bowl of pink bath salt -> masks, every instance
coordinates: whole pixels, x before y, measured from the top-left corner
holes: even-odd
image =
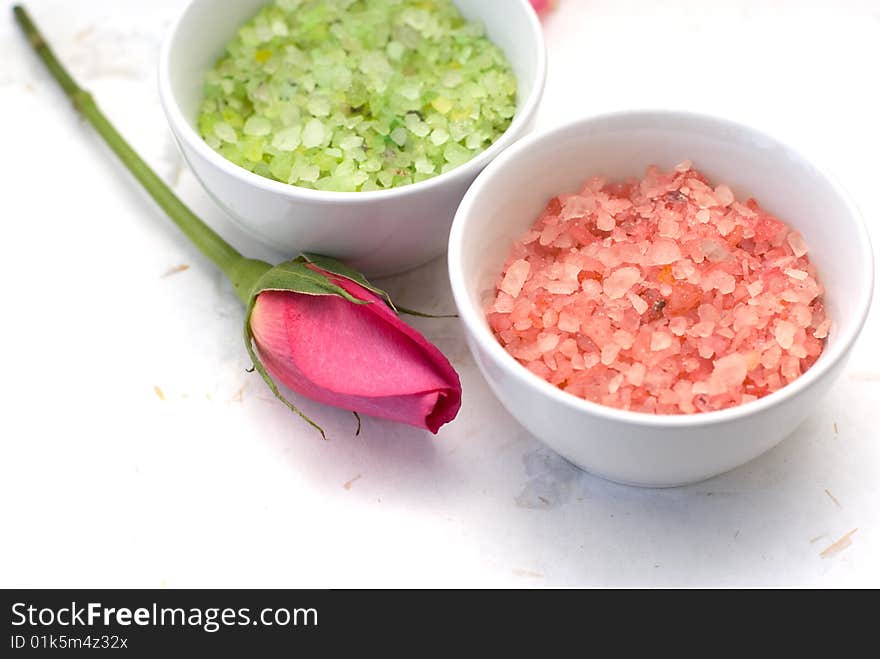
[[[525,234],[515,242],[497,282],[495,297],[487,308],[487,319],[498,342],[522,365],[557,388],[589,401],[626,410],[656,414],[690,414],[730,408],[769,395],[803,375],[821,355],[831,324],[823,303],[823,288],[802,235],[761,207],[755,198],[737,200],[728,185],[714,184],[688,160],[667,171],[651,166],[643,177],[614,181],[592,176],[578,192],[553,197]]]
[[[449,255],[450,280],[471,350],[487,381],[506,408],[533,434],[576,465],[609,479],[637,485],[670,486],[697,481],[741,465],[778,443],[819,406],[842,368],[867,315],[873,282],[872,255],[863,219],[837,182],[789,146],[755,129],[716,118],[673,112],[628,112],[587,119],[529,138],[507,152],[479,177],[462,203],[451,231]]]

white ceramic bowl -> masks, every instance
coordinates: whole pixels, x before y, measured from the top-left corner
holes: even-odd
[[[504,0],[504,11],[499,11],[499,0],[453,0],[467,18],[483,21],[490,39],[505,51],[518,81],[518,110],[510,127],[492,146],[471,161],[447,173],[414,185],[383,191],[356,193],[328,192],[299,188],[258,176],[224,159],[203,141],[195,127],[206,71],[213,65],[238,27],[265,4],[267,0],[193,0],[175,23],[163,48],[159,69],[160,95],[170,126],[188,164],[213,198],[249,233],[274,249],[291,254],[310,251],[331,255],[368,274],[378,276],[405,271],[443,254],[456,208],[476,175],[498,154],[526,132],[538,106],[544,88],[546,60],[542,29],[527,0]]]
[[[452,288],[471,351],[488,382],[502,403],[529,431],[575,465],[610,480],[642,486],[673,486],[699,481],[741,465],[775,446],[814,410],[840,373],[868,312],[874,279],[871,247],[865,224],[850,199],[835,181],[794,150],[752,128],[709,117],[673,112],[626,112],[581,120],[542,134],[529,136],[501,155],[477,178],[458,210],[451,233],[448,258]],[[760,400],[726,410],[687,416],[665,416],[623,411],[583,400],[557,389],[518,364],[494,338],[483,313],[512,242],[522,235],[554,195],[577,190],[591,174],[611,177],[642,176],[650,163],[669,168],[688,158],[715,183],[727,182],[739,197],[754,196],[761,204],[804,235],[826,290],[825,300],[834,324],[825,350],[813,367],[795,382]]]

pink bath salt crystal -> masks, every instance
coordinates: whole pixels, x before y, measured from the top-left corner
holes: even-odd
[[[679,245],[674,241],[670,239],[657,239],[648,250],[647,261],[649,265],[657,265],[661,266],[673,263],[681,258],[681,251]]]
[[[714,396],[725,392],[732,389],[739,389],[744,381],[748,371],[746,358],[742,355],[738,353],[733,353],[715,360],[713,363],[713,371],[709,380],[709,394]]]
[[[641,280],[641,273],[639,269],[634,267],[623,267],[614,271],[603,281],[603,291],[610,299],[617,299],[623,297],[630,288],[636,283]]]
[[[541,236],[541,232],[535,231],[528,231],[521,242],[525,245],[535,241]]]
[[[704,339],[698,343],[698,353],[702,358],[707,359],[712,358],[715,354],[715,349],[711,341]]]
[[[583,361],[585,370],[589,370],[596,366],[600,363],[600,356],[598,352],[591,352],[582,354]]]
[[[746,286],[748,292],[751,297],[755,297],[759,295],[763,291],[764,285],[763,281],[757,280]]]
[[[621,349],[619,345],[615,343],[609,343],[602,347],[601,354],[601,363],[607,366],[613,364]]]
[[[746,218],[755,218],[758,214],[753,210],[744,204],[736,201],[732,205],[733,211],[734,209],[739,216]]]
[[[639,244],[617,242],[614,246],[616,252],[622,263],[642,265],[644,261],[642,250]]]
[[[755,369],[760,365],[761,361],[761,354],[757,350],[753,350],[745,355],[747,364],[748,371],[751,371]]]
[[[555,349],[559,343],[560,337],[557,333],[553,332],[554,333],[542,333],[538,335],[536,346],[540,353],[547,353]]]
[[[616,394],[620,388],[620,387],[623,382],[624,378],[623,374],[619,373],[610,379],[609,383],[608,388],[610,394]]]
[[[789,317],[798,327],[807,328],[811,324],[813,315],[811,309],[804,305],[797,305],[790,309]]]
[[[698,308],[698,316],[701,322],[709,321],[718,322],[721,318],[721,311],[712,304],[701,304]]]
[[[580,287],[576,281],[550,281],[545,286],[546,290],[551,293],[557,295],[568,295],[577,291]]]
[[[655,352],[665,350],[671,346],[673,338],[672,335],[664,331],[657,331],[652,334],[650,346],[650,349]]]
[[[673,335],[678,336],[683,336],[687,330],[688,322],[686,318],[682,316],[677,316],[670,321],[668,326]]]
[[[813,332],[813,336],[818,339],[823,339],[827,337],[831,326],[831,319],[825,319],[817,326],[815,331]]]
[[[694,263],[689,260],[679,260],[672,264],[672,274],[675,279],[682,280],[686,280],[692,283],[698,283],[700,279],[700,276]]]
[[[534,309],[534,304],[531,300],[523,298],[515,301],[513,309],[510,314],[510,319],[515,323],[526,320],[530,320],[531,313]]]
[[[722,184],[715,187],[715,196],[719,204],[724,207],[730,206],[734,200],[734,195],[731,189],[726,185]]]
[[[520,259],[515,261],[509,266],[500,286],[501,290],[514,298],[518,297],[528,277],[531,267],[528,261]]]
[[[607,211],[600,211],[597,213],[596,226],[599,231],[612,231],[616,225],[613,217]]]
[[[715,268],[702,277],[701,286],[704,291],[716,289],[721,293],[725,295],[734,292],[736,285],[736,281],[734,277],[720,268]]]
[[[567,311],[563,311],[559,313],[556,325],[560,331],[572,333],[580,331],[580,321],[577,315],[574,314]]]
[[[562,275],[561,279],[577,281],[580,274],[583,269],[583,267],[573,259],[567,260],[563,263]]]
[[[577,343],[574,339],[568,338],[560,343],[559,348],[559,352],[570,359],[574,358],[575,356],[579,354]]]
[[[581,285],[581,289],[587,299],[598,298],[602,292],[603,288],[601,284],[597,281],[592,279],[585,279]]]
[[[793,345],[794,337],[796,330],[796,326],[790,322],[783,320],[778,320],[775,325],[774,330],[774,336],[780,347],[784,350],[788,350]]]
[[[620,254],[616,249],[607,249],[602,246],[596,248],[600,250],[596,256],[597,260],[607,268],[614,268],[622,264],[622,260]]]
[[[696,323],[691,327],[690,332],[691,336],[706,338],[712,335],[715,330],[715,321],[709,320]]]
[[[715,224],[720,235],[725,238],[731,235],[736,228],[737,225],[735,220],[728,214],[719,218]]]
[[[647,368],[644,363],[638,362],[634,362],[629,368],[626,373],[626,381],[634,387],[642,387],[647,370]]]
[[[693,392],[693,383],[687,380],[680,380],[674,385],[673,390],[676,396],[677,404],[683,413],[688,414],[694,413],[696,409],[693,404],[694,393]]]
[[[806,271],[795,269],[790,268],[785,270],[785,274],[791,278],[798,281],[803,281],[807,279],[809,275]]]
[[[795,342],[789,350],[789,354],[799,359],[806,358],[808,354],[805,346],[801,343]]]
[[[604,210],[613,215],[616,215],[633,207],[632,203],[629,199],[608,196],[603,194],[599,198],[599,204]]]
[[[757,325],[759,320],[757,312],[752,308],[746,305],[740,305],[735,309],[733,326],[734,330],[739,331],[740,329],[753,327]]]
[[[708,382],[702,381],[698,381],[693,383],[692,389],[692,393],[696,396],[697,395],[704,395],[709,393],[709,387]]]
[[[542,319],[542,323],[545,329],[553,328],[556,324],[558,319],[558,314],[555,310],[551,308],[544,312]]]
[[[541,357],[542,353],[536,342],[532,342],[513,349],[511,353],[514,357],[522,361],[529,362],[539,359]]]
[[[614,332],[613,336],[614,342],[624,350],[629,350],[633,345],[635,341],[635,336],[624,330],[620,329]]]
[[[781,360],[780,367],[780,371],[783,377],[789,382],[795,381],[800,374],[800,360],[792,355],[784,355]]]
[[[675,219],[671,217],[664,217],[659,220],[658,227],[658,234],[661,236],[675,239],[681,237],[681,228],[679,222]]]
[[[799,232],[791,232],[785,237],[795,256],[799,258],[807,254],[808,250],[805,241]]]
[[[679,399],[678,394],[671,389],[661,389],[658,396],[659,402],[661,406],[677,406]]]
[[[647,310],[649,306],[644,300],[644,299],[634,293],[630,292],[627,294],[627,298],[630,302],[637,313],[640,315],[644,314]]]
[[[513,297],[504,291],[499,291],[493,309],[495,312],[502,313],[510,313],[514,308],[515,301]]]
[[[577,218],[582,218],[588,215],[595,210],[596,206],[595,199],[591,196],[573,195],[566,198],[562,203],[562,208],[559,216],[562,220],[567,221]]]
[[[681,162],[674,167],[675,172],[683,173],[688,171],[692,169],[693,165],[692,161],[688,159]]]
[[[705,239],[700,246],[705,259],[713,263],[726,261],[731,258],[731,254],[721,240],[717,239]]]
[[[540,236],[539,243],[543,246],[551,245],[565,230],[565,226],[561,223],[557,223],[555,224],[549,224],[545,227]]]

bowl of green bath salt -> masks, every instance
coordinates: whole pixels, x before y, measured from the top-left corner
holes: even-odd
[[[160,91],[171,128],[192,170],[215,200],[250,234],[282,252],[314,251],[334,255],[375,276],[403,271],[443,254],[454,211],[471,182],[489,161],[528,130],[543,91],[546,64],[541,28],[527,0],[193,0],[175,24],[164,46],[160,66]]]

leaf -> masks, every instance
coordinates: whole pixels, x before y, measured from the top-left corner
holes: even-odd
[[[301,256],[305,261],[315,266],[333,274],[350,280],[360,285],[383,298],[392,309],[397,310],[389,294],[385,291],[375,286],[361,273],[349,267],[343,263],[337,260],[326,256],[310,253],[303,253]]]
[[[264,274],[258,281],[250,293],[249,305],[259,293],[269,290],[280,291],[289,291],[311,295],[337,295],[354,304],[366,304],[370,302],[357,299],[342,288],[332,282],[324,275],[309,268],[303,261],[295,260],[277,265]]]
[[[331,273],[348,279],[357,283],[383,298],[396,313],[427,318],[458,318],[457,314],[443,315],[428,314],[396,305],[388,292],[381,289],[369,282],[363,274],[330,257],[311,253],[304,253],[300,256],[309,263]]]

